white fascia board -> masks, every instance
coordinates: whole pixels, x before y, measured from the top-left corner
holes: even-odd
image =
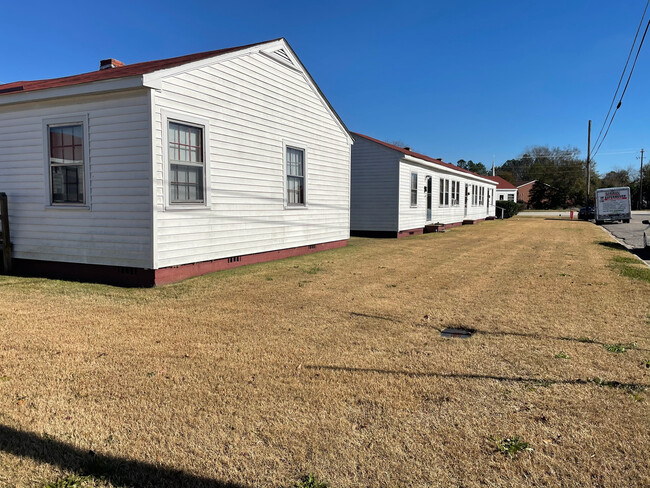
[[[143,74],[143,85],[149,87],[159,89],[161,82],[164,78],[181,74],[185,72],[201,68],[232,59],[259,52],[263,49],[267,50],[276,46],[279,48],[284,46],[280,40],[276,40],[267,43],[255,45],[248,48],[222,54],[218,54],[214,56],[183,64],[179,66],[163,69],[149,73]]]
[[[0,106],[26,102],[38,101],[50,99],[117,91],[139,88],[143,86],[143,80],[141,75],[136,76],[127,77],[58,87],[31,91],[0,95]]]
[[[243,49],[191,62],[176,67],[164,69],[143,75],[143,85],[155,89],[161,89],[162,79],[172,76],[178,75],[191,70],[198,69],[218,63],[252,54],[261,54],[295,71],[300,72],[312,90],[319,98],[327,110],[346,136],[349,144],[353,144],[354,140],[347,129],[342,123],[337,115],[333,110],[324,96],[313,80],[304,66],[288,43],[283,38]],[[297,66],[292,66],[271,55],[270,53],[282,48]]]
[[[408,162],[416,163],[440,171],[475,180],[493,185],[496,187],[497,183],[493,181],[486,178],[450,168],[440,165],[418,158],[408,155],[403,155],[402,159]]]

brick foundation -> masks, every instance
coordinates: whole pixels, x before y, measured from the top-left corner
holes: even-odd
[[[267,252],[237,256],[215,260],[162,268],[155,270],[155,285],[159,285],[166,284],[192,277],[223,270],[230,269],[246,265],[265,262],[317,252],[346,246],[348,240],[340,240],[331,242]]]
[[[399,238],[407,237],[415,235],[419,235],[423,234],[424,230],[423,228],[414,228],[416,229],[411,229],[400,231],[398,232],[396,237]]]
[[[42,277],[75,281],[99,283],[129,287],[151,287],[170,283],[191,277],[247,265],[302,255],[346,246],[348,240],[340,240],[331,242],[232,257],[215,260],[169,267],[155,270],[140,268],[74,263],[20,259],[13,259],[14,266],[13,271],[15,275]]]

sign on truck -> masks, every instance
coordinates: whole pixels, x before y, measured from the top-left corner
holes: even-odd
[[[629,187],[615,187],[613,188],[604,188],[596,190],[595,195],[596,204],[595,209],[595,216],[596,224],[601,224],[606,221],[621,221],[628,224],[631,217],[631,210],[630,191]]]

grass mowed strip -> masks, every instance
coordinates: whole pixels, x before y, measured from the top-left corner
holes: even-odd
[[[346,248],[213,274],[156,289],[127,289],[49,280],[0,277],[0,486],[308,486],[611,486],[649,486],[650,352],[650,282],[623,274],[620,266],[633,266],[600,229],[587,222],[512,219],[459,228],[449,232],[396,240],[352,239]],[[470,339],[444,339],[439,332],[446,327],[475,330]],[[625,353],[608,351],[611,345],[625,347]]]

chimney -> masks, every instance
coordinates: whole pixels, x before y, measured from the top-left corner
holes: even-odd
[[[107,59],[105,59],[100,61],[100,70],[110,69],[113,68],[120,67],[124,66],[124,63],[118,60],[111,58]]]
[[[405,146],[407,147],[402,148],[408,151],[411,151],[411,147]]]

